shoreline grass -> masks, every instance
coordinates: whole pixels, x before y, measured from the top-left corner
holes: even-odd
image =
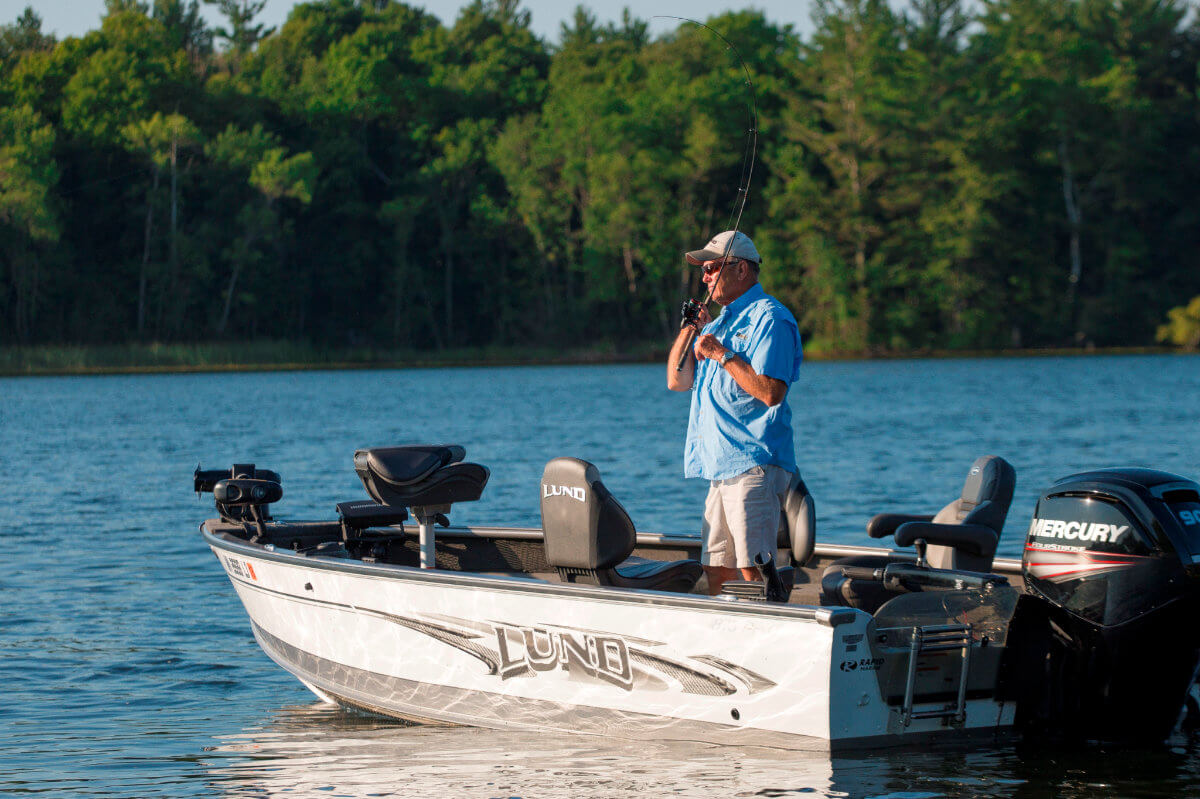
[[[604,343],[585,348],[517,347],[481,347],[423,351],[376,348],[324,348],[289,342],[263,341],[246,343],[146,344],[83,346],[0,347],[0,377],[256,371],[342,370],[537,365],[574,365],[663,362],[667,348],[658,342],[637,343],[620,347]],[[807,361],[830,361],[1063,356],[1107,354],[1135,355],[1180,353],[1176,348],[1149,347],[976,350],[929,350],[881,353],[830,352],[806,353]]]

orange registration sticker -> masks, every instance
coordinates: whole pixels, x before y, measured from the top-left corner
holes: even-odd
[[[247,562],[245,564],[251,578],[256,581],[257,579],[256,575],[254,571],[251,563]]]

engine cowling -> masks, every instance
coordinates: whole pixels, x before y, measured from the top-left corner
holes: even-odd
[[[1014,619],[1014,632],[1022,639],[1021,716],[1027,726],[1044,726],[1093,739],[1147,741],[1164,739],[1176,724],[1200,660],[1200,626],[1194,622],[1200,610],[1200,484],[1167,472],[1136,468],[1115,468],[1077,474],[1061,479],[1040,497],[1026,539],[1021,568],[1029,594]]]

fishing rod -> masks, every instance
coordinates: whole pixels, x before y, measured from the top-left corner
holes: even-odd
[[[750,101],[748,108],[750,115],[747,142],[743,157],[742,170],[734,202],[726,230],[732,230],[733,234],[726,243],[716,277],[709,287],[703,300],[699,302],[690,298],[683,303],[681,328],[691,328],[675,370],[682,371],[699,330],[698,318],[701,307],[706,307],[711,301],[714,288],[719,284],[729,260],[729,254],[737,234],[747,199],[756,156],[757,140],[757,114],[756,95],[747,65],[734,45],[723,35],[706,24],[689,18],[669,15],[655,15],[652,19],[672,19],[693,24],[705,29],[722,41],[735,56],[744,73],[746,84],[750,91]]]

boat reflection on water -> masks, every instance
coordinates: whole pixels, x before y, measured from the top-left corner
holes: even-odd
[[[279,708],[264,725],[227,738],[205,754],[209,788],[226,796],[413,796],[438,795],[485,797],[639,797],[655,795],[877,797],[1009,796],[1025,780],[1012,776],[1020,761],[1011,746],[985,752],[938,748],[937,752],[906,750],[832,757],[826,753],[681,742],[635,742],[598,737],[500,731],[456,726],[409,725],[321,703]]]
[[[946,745],[843,755],[681,742],[636,742],[589,736],[498,731],[471,727],[411,725],[322,703],[280,707],[262,725],[225,738],[203,756],[208,790],[226,796],[378,796],[561,797],[596,796],[620,798],[652,795],[859,797],[929,799],[1137,795],[1154,796],[1192,796],[1200,794],[1200,774],[1195,753],[1200,744],[1198,733],[1175,733],[1164,747],[1126,749],[1091,745],[1068,750],[1007,743],[984,749]]]
[[[836,785],[833,762],[828,755],[678,742],[630,742],[597,737],[515,732],[451,726],[409,725],[319,703],[280,708],[263,726],[226,738],[206,753],[210,788],[227,796],[306,796],[433,795],[507,797],[603,796],[610,797],[681,794],[777,796],[795,792],[824,796],[879,794],[885,785],[870,774],[865,782],[856,775]]]

